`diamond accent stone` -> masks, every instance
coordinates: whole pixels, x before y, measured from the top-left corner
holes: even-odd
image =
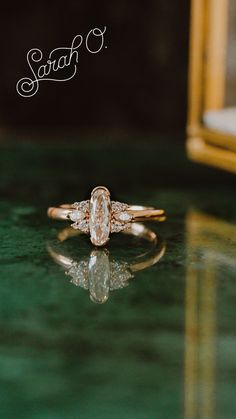
[[[73,227],[75,229],[81,230],[83,232],[87,234],[89,233],[89,224],[88,220],[81,220],[83,221],[76,222],[72,224],[71,223],[71,227]]]
[[[100,186],[92,190],[91,199],[79,202],[75,202],[72,206],[74,209],[68,216],[73,222],[72,227],[80,230],[85,233],[90,233],[91,242],[96,246],[103,246],[109,239],[109,234],[122,231],[130,227],[130,223],[133,217],[127,212],[129,205],[118,201],[110,201],[110,194],[106,187]]]
[[[126,226],[122,223],[117,221],[112,220],[111,227],[111,233],[117,233],[123,230],[124,230],[124,226]]]
[[[124,226],[124,230],[127,230],[131,228],[132,226],[132,224],[130,223],[126,223]]]
[[[110,195],[108,190],[104,187],[96,187],[92,192],[90,202],[90,215],[89,222],[90,234],[91,242],[96,246],[102,246],[108,241],[110,232],[111,207],[110,200]]]
[[[88,219],[89,215],[89,202],[88,200],[86,201],[76,202],[71,206],[74,208],[69,215],[69,217],[74,223],[70,225],[75,229],[78,229],[87,234],[89,233],[89,223]]]
[[[124,211],[130,206],[127,204],[116,201],[111,201],[111,208],[113,213],[117,213],[123,211]]]
[[[85,212],[89,212],[89,200],[85,200],[87,201],[81,201],[79,204],[79,208],[80,210]]]
[[[117,220],[125,223],[131,221],[132,217],[128,212],[121,212],[114,214],[115,219]]]
[[[77,222],[84,219],[85,217],[85,213],[81,211],[76,209],[77,210],[72,211],[69,215],[69,217],[73,222]]]
[[[85,212],[89,212],[89,200],[84,200],[86,201],[77,202],[73,203],[72,206],[74,208],[81,211]]]
[[[127,228],[127,223],[131,222],[132,216],[126,211],[130,205],[116,201],[112,201],[111,205],[112,211],[111,232],[113,233],[117,233],[122,231]]]
[[[111,233],[118,233],[125,230],[129,229],[131,227],[131,223],[124,223],[112,220],[111,227]]]

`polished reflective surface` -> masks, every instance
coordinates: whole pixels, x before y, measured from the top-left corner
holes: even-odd
[[[184,150],[173,143],[153,146],[149,151],[144,144],[122,148],[107,145],[101,149],[97,145],[67,146],[54,146],[21,145],[1,148],[0,206],[1,218],[0,329],[0,418],[58,419],[73,418],[124,419],[234,419],[236,410],[235,352],[236,348],[236,288],[235,279],[236,232],[235,177],[189,163],[184,159]],[[158,263],[137,272],[129,281],[129,286],[112,291],[105,304],[94,304],[88,297],[87,292],[69,282],[72,276],[65,276],[65,269],[58,266],[49,254],[46,243],[54,239],[62,225],[47,219],[46,210],[50,202],[70,202],[76,189],[79,196],[85,197],[92,184],[106,184],[118,200],[134,203],[140,202],[166,208],[168,219],[166,223],[149,226],[166,241],[166,252]],[[117,234],[111,237],[108,250],[116,259],[129,262],[143,253],[144,245],[135,238]],[[66,240],[64,249],[72,259],[78,261],[92,254],[90,268],[94,279],[94,260],[97,256],[87,236]],[[93,175],[87,168],[94,161],[102,161]],[[122,165],[124,173],[118,180],[116,174]],[[107,284],[104,278],[103,287],[96,291],[105,292]],[[103,255],[103,264],[107,265],[107,256]]]
[[[165,243],[151,230],[140,223],[133,223],[125,232],[121,233],[127,236],[132,236],[138,238],[134,243],[134,247],[140,246],[142,241],[145,242],[143,252],[135,257],[129,263],[125,260],[116,259],[106,248],[95,248],[86,255],[81,257],[78,261],[75,260],[65,253],[66,251],[60,244],[64,244],[66,240],[77,237],[81,238],[82,234],[79,231],[75,232],[73,228],[69,227],[62,230],[57,234],[57,239],[52,243],[47,245],[48,252],[55,262],[66,268],[65,274],[69,276],[71,283],[84,289],[89,291],[90,298],[93,302],[101,304],[106,302],[109,297],[109,292],[126,287],[130,279],[134,277],[134,273],[147,268],[158,263],[165,253],[166,247]],[[74,248],[77,249],[76,254],[78,260],[80,253],[79,249],[80,245],[78,241],[74,243]]]
[[[229,327],[232,307],[234,288],[234,282],[236,278],[236,226],[211,216],[191,210],[187,216],[186,224],[187,228],[188,264],[186,279],[186,320],[185,339],[186,343],[185,352],[185,413],[187,418],[199,418],[231,417],[230,410],[231,406],[224,403],[224,409],[220,411],[223,397],[226,397],[221,388],[225,388],[228,398],[236,388],[230,381],[235,367],[233,359],[229,360],[235,349],[235,337],[232,329],[229,337],[224,327]],[[228,293],[232,293],[232,300],[229,299]]]

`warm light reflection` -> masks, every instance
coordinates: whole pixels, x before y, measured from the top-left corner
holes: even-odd
[[[236,79],[236,52],[235,48],[236,24],[236,0],[191,0],[191,11],[189,65],[188,112],[188,119],[187,130],[188,134],[187,149],[189,158],[197,162],[217,167],[230,172],[236,173]]]
[[[236,262],[234,253],[236,249],[236,227],[228,223],[206,215],[195,212],[189,212],[186,222],[187,229],[188,267],[186,281],[186,337],[185,360],[185,419],[214,419],[216,408],[216,390],[215,386],[216,378],[216,350],[217,328],[217,308],[216,304],[217,294],[217,282],[218,270],[223,268],[236,269]]]
[[[139,223],[133,223],[130,229],[126,230],[124,234],[130,234],[146,240],[151,243],[151,247],[143,254],[139,255],[130,262],[118,259],[106,249],[102,248],[101,249],[95,248],[85,257],[75,260],[62,253],[62,251],[58,252],[51,244],[47,246],[48,251],[53,260],[66,269],[65,274],[70,277],[70,282],[88,291],[93,302],[101,304],[108,300],[110,291],[120,289],[127,286],[131,278],[134,278],[134,273],[147,268],[157,263],[163,256],[165,252],[165,244],[157,237],[155,233]],[[58,233],[59,242],[63,242],[69,238],[80,235],[79,231],[70,227],[62,230]]]
[[[197,137],[188,139],[187,145],[187,149],[188,157],[192,160],[196,162],[223,169],[230,172],[236,173],[236,152],[232,150],[220,148],[206,142],[200,137]],[[207,136],[207,131],[203,131]]]

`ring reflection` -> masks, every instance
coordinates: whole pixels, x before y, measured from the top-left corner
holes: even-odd
[[[78,259],[64,254],[62,250],[58,251],[54,243],[47,246],[48,252],[54,261],[65,268],[65,273],[70,279],[71,283],[88,291],[91,299],[94,303],[103,304],[108,300],[110,291],[121,289],[128,285],[130,279],[134,278],[134,273],[147,268],[157,263],[163,256],[165,252],[166,246],[154,232],[143,225],[138,223],[134,223],[131,229],[124,234],[135,236],[140,239],[147,241],[150,246],[143,252],[135,257],[130,261],[125,260],[117,257],[106,249],[93,248],[89,254]],[[69,238],[80,235],[73,229],[67,228],[60,231],[57,236],[58,243],[63,242]]]

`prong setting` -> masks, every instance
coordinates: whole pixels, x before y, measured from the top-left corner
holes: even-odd
[[[70,213],[68,217],[73,222],[71,225],[74,229],[78,229],[85,233],[90,233],[92,243],[96,246],[102,246],[108,242],[110,233],[120,232],[131,227],[132,216],[128,212],[129,205],[127,204],[116,201],[110,201],[110,193],[108,189],[102,186],[100,186],[93,189],[90,201],[88,200],[79,202],[75,202],[72,206],[73,209]]]

